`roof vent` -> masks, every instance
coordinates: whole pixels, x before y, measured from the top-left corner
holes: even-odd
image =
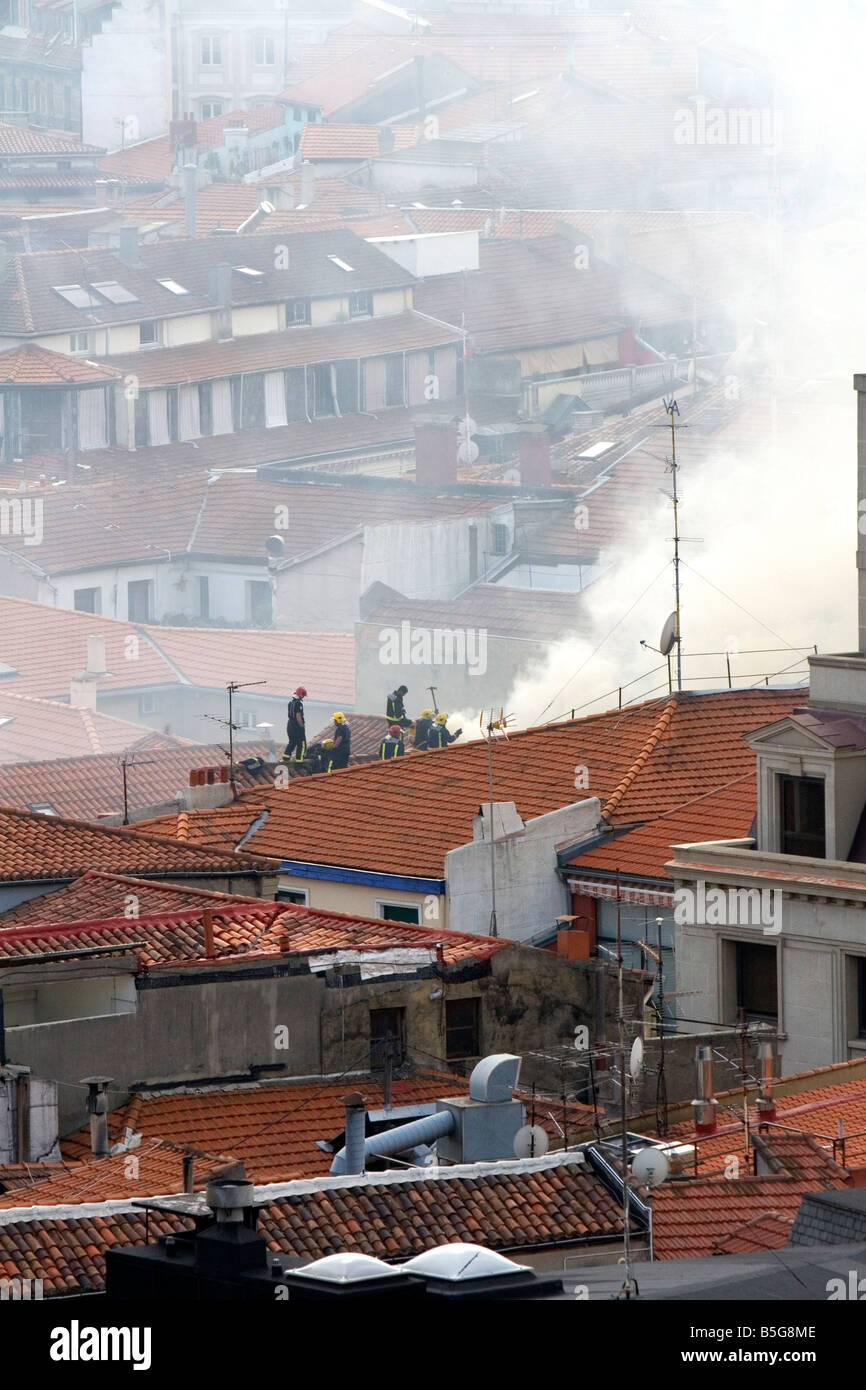
[[[455,1242],[423,1252],[402,1264],[403,1270],[430,1278],[447,1280],[453,1282],[496,1276],[525,1274],[531,1272],[530,1267],[520,1265],[498,1253],[482,1246],[470,1243]]]
[[[487,1103],[498,1103],[511,1100],[513,1091],[517,1084],[522,1058],[509,1054],[494,1054],[483,1059],[476,1065],[470,1076],[469,1095],[472,1100]]]

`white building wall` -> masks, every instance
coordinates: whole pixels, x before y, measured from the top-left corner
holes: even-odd
[[[127,144],[165,134],[170,118],[170,76],[164,5],[154,0],[120,0],[101,32],[94,35],[90,45],[82,48],[82,140],[112,150],[118,148],[124,139]]]
[[[489,513],[427,523],[399,522],[365,528],[361,586],[362,593],[378,580],[411,599],[445,600],[452,598],[476,579],[484,577],[492,551],[492,527],[496,522],[508,524],[512,511],[509,504]],[[470,528],[473,524],[477,529],[478,573],[473,576],[470,567]]]

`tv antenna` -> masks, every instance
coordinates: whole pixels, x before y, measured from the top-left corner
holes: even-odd
[[[494,937],[498,936],[496,906],[495,850],[496,845],[493,788],[492,743],[494,734],[500,732],[507,738],[507,727],[515,718],[511,715],[506,715],[501,708],[498,716],[492,708],[485,725],[485,714],[482,710],[479,722],[481,728],[486,730],[487,738],[489,803],[490,821],[491,874],[491,913],[489,935]]]
[[[129,825],[128,804],[128,783],[127,772],[128,766],[134,764],[138,766],[150,765],[156,760],[150,759],[145,761],[137,760],[134,753],[124,753],[120,761],[122,772],[123,798],[123,825]]]
[[[235,790],[234,773],[233,733],[240,730],[242,726],[235,723],[233,716],[233,697],[238,690],[267,684],[267,680],[258,680],[243,683],[231,681],[226,684],[226,689],[228,697],[228,718],[226,719],[210,714],[204,714],[203,717],[211,720],[228,729],[229,741],[229,781],[233,795]]]

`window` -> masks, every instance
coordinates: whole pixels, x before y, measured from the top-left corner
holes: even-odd
[[[202,66],[221,66],[222,62],[221,49],[221,38],[217,36],[205,36],[200,39],[200,58]]]
[[[480,1001],[477,997],[459,1000],[448,1000],[445,1005],[446,1059],[457,1059],[472,1058],[481,1055],[480,1028]]]
[[[58,813],[51,803],[38,803],[30,804],[28,808],[33,813],[51,816],[56,816]]]
[[[138,705],[139,715],[156,715],[159,711],[159,697],[152,693],[145,693],[139,696]]]
[[[141,322],[139,326],[140,342],[140,347],[159,345],[161,341],[161,324],[159,320]]]
[[[256,35],[253,41],[253,61],[256,66],[273,66],[275,62],[275,49],[273,36],[268,35]]]
[[[312,403],[311,413],[315,417],[331,416],[336,414],[334,389],[335,379],[335,373],[333,367],[328,363],[314,365],[310,371]]]
[[[223,115],[223,102],[201,102],[200,119],[207,120]]]
[[[150,622],[152,617],[152,595],[153,585],[151,580],[128,581],[127,588],[127,613],[129,621],[138,622]]]
[[[247,621],[258,627],[268,627],[272,621],[272,593],[271,586],[268,581],[246,580],[246,613]]]
[[[165,279],[158,279],[157,283],[170,292],[177,296],[187,295],[190,291],[173,279],[167,278]]]
[[[353,317],[372,316],[373,310],[373,303],[372,294],[369,290],[349,294],[349,316]]]
[[[352,272],[354,268],[336,255],[328,255],[328,259],[339,268],[346,272]]]
[[[237,266],[233,268],[235,273],[242,275],[250,279],[257,279],[264,278],[264,272],[258,269],[247,266]]]
[[[755,1021],[776,1022],[778,1014],[777,975],[777,955],[775,946],[740,942],[735,944],[736,988],[736,1002],[738,1014],[744,1010],[746,1022]]]
[[[376,901],[376,912],[378,917],[389,920],[416,924],[420,924],[420,911],[417,906],[403,903],[383,902]]]
[[[92,587],[73,590],[73,605],[75,610],[95,614],[101,614],[101,587]]]
[[[784,775],[779,777],[780,789],[780,849],[781,853],[821,858],[826,857],[825,810],[824,782],[822,778],[799,777]]]
[[[311,321],[311,301],[307,298],[298,298],[287,301],[286,306],[286,326],[299,325],[309,325]]]
[[[509,529],[506,524],[495,523],[493,526],[492,549],[494,555],[500,556],[508,554],[508,541]]]
[[[276,901],[291,903],[304,906],[308,906],[308,894],[307,890],[292,890],[278,889],[276,893]]]
[[[371,1067],[382,1069],[388,1061],[395,1066],[401,1065],[405,1059],[405,1030],[406,1010],[402,1008],[370,1009]]]
[[[199,593],[199,616],[205,619],[209,618],[210,614],[209,593],[209,581],[207,577],[199,577],[198,583]]]
[[[99,307],[100,301],[88,290],[77,284],[58,286],[53,287],[55,292],[73,307],[80,309]]]
[[[105,282],[92,282],[90,288],[109,301],[114,304],[121,304],[138,302],[138,296],[128,290],[116,281],[109,281]]]
[[[70,353],[74,354],[82,352],[85,353],[90,350],[90,341],[88,332],[84,331],[80,331],[69,334],[69,341],[70,345],[69,349]]]

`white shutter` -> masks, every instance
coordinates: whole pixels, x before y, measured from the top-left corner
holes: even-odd
[[[160,445],[169,443],[168,406],[167,390],[162,389],[148,391],[147,396],[148,436],[150,445]]]
[[[200,412],[199,389],[197,384],[186,384],[179,387],[179,422],[178,427],[179,439],[183,441],[199,438],[201,434],[200,421]]]
[[[456,350],[454,346],[437,349],[435,353],[435,373],[438,380],[438,397],[445,400],[453,398],[457,393]]]
[[[284,426],[288,423],[286,408],[286,395],[284,371],[265,372],[264,379],[265,409],[265,424],[267,428]]]
[[[368,412],[373,412],[385,407],[385,363],[382,357],[367,359],[364,364],[364,394],[363,409]]]
[[[424,352],[415,352],[408,355],[408,405],[413,406],[425,403],[425,381],[430,372],[428,354]]]
[[[78,396],[78,426],[79,448],[83,450],[101,448],[107,445],[105,398],[104,389],[100,387],[81,391]]]
[[[220,435],[234,432],[232,406],[231,383],[228,378],[212,381],[212,435]]]

